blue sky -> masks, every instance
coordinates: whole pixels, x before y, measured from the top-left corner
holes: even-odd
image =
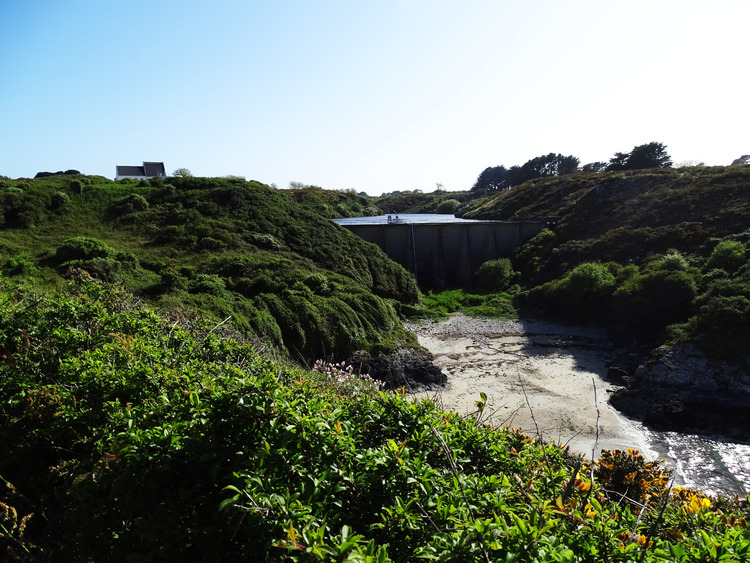
[[[138,165],[145,160],[164,161],[169,172],[183,166],[200,176],[238,175],[286,188],[290,181],[375,193],[409,189],[433,190],[438,182],[450,190],[468,190],[484,168],[501,164],[510,166],[550,152],[576,155],[583,163],[608,160],[612,155],[652,141],[664,142],[673,160],[725,164],[750,151],[748,71],[750,4],[747,0],[552,1],[458,0],[181,1],[0,0],[0,176],[33,177],[37,172],[72,169],[113,178],[116,164]]]

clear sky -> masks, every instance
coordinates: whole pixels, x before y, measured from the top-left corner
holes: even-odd
[[[292,180],[331,189],[353,189],[373,195],[394,190],[418,189],[433,191],[437,182],[449,190],[468,190],[484,167],[500,165],[510,166],[550,152],[577,156],[582,163],[609,160],[612,155],[652,141],[664,142],[673,160],[726,164],[750,151],[750,1],[746,0],[231,0],[129,0],[125,2],[94,0],[0,0],[0,176],[33,177],[37,172],[73,169],[114,178],[116,164],[139,165],[145,160],[164,161],[168,172],[184,166],[199,176],[237,175],[285,188]]]

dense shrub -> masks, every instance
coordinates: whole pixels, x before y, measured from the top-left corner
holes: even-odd
[[[633,336],[647,340],[657,339],[661,337],[665,328],[671,324],[685,321],[692,315],[694,308],[694,300],[697,295],[697,284],[695,279],[689,272],[659,270],[638,275],[630,279],[617,290],[614,296],[614,313],[617,324],[627,328]]]
[[[63,241],[61,245],[56,249],[55,256],[56,262],[60,264],[68,262],[72,260],[87,260],[95,258],[106,258],[114,254],[115,250],[103,241],[92,237],[81,236],[69,238]]]
[[[159,270],[160,282],[156,289],[160,293],[172,292],[178,290],[183,290],[187,289],[189,281],[183,274],[172,267],[168,266]]]
[[[197,240],[196,245],[196,249],[204,251],[217,251],[225,249],[227,245],[224,241],[211,237],[202,237]]]
[[[0,193],[0,227],[13,228],[27,228],[42,223],[45,217],[46,211],[50,204],[51,195],[43,190],[36,188],[32,188],[27,184],[19,183],[17,188],[9,188]]]
[[[558,446],[543,444],[515,429],[480,426],[474,418],[440,411],[433,402],[384,393],[342,364],[312,373],[265,360],[251,346],[220,334],[223,328],[194,319],[189,323],[163,319],[138,306],[123,291],[94,283],[84,277],[68,292],[49,296],[0,291],[0,422],[0,450],[14,454],[0,456],[1,550],[8,558],[29,561],[417,561],[674,561],[744,561],[750,556],[747,505],[681,488],[668,493],[666,472],[636,452],[603,451],[592,472]]]
[[[194,293],[205,293],[215,295],[221,295],[225,289],[225,283],[222,278],[214,274],[200,274],[188,282],[187,287],[189,292]]]
[[[56,250],[53,261],[60,272],[69,272],[73,270],[85,270],[91,275],[104,281],[110,282],[119,281],[122,274],[133,272],[138,266],[138,259],[132,254],[117,251],[101,240],[91,237],[73,237],[64,241]]]
[[[146,210],[149,206],[147,199],[141,194],[134,193],[123,197],[115,203],[112,207],[113,212],[117,215],[125,215]]]
[[[66,262],[61,266],[69,273],[74,273],[78,270],[84,270],[97,279],[111,283],[119,280],[121,275],[126,272],[132,271],[132,265],[127,262],[122,262],[115,258],[109,257],[96,257],[85,260],[71,260]]]
[[[686,258],[679,252],[675,250],[672,250],[664,255],[658,263],[658,268],[670,271],[683,271],[688,269],[689,264]]]
[[[518,297],[518,302],[522,307],[547,312],[569,321],[605,321],[613,292],[616,287],[616,279],[612,271],[618,269],[613,264],[584,263],[577,266],[563,278],[549,282],[531,289]]]
[[[562,281],[562,286],[565,291],[579,301],[587,297],[593,297],[612,290],[614,287],[615,279],[608,266],[600,263],[583,263],[573,269],[567,277]]]
[[[21,252],[7,259],[2,266],[2,272],[11,276],[28,276],[37,272],[36,264],[33,258],[28,254],[24,252]]]
[[[628,448],[627,451],[617,450],[611,451],[603,449],[601,457],[595,464],[594,473],[595,477],[605,488],[607,496],[615,502],[626,502],[637,507],[644,502],[659,502],[667,494],[671,473],[663,469],[656,463],[647,461],[639,451]]]
[[[531,287],[544,283],[545,279],[549,274],[545,272],[546,258],[551,254],[553,250],[559,243],[556,235],[551,229],[545,229],[518,247],[515,254],[513,261],[516,268],[520,273],[526,287]]]
[[[722,332],[736,330],[745,332],[750,324],[750,299],[745,295],[711,295],[705,297],[699,302],[700,322],[704,330],[720,331]]]
[[[513,268],[511,261],[506,257],[487,261],[482,264],[476,273],[476,280],[478,285],[482,288],[497,291],[503,291],[508,289],[515,283],[518,278],[518,274]]]
[[[51,208],[55,211],[62,211],[66,209],[70,204],[70,196],[64,192],[58,191],[52,195],[51,200]]]
[[[746,248],[744,244],[738,241],[721,241],[716,246],[707,260],[704,268],[705,270],[720,269],[730,273],[734,272],[746,262]]]
[[[447,199],[440,202],[437,207],[437,213],[442,214],[454,214],[460,206],[461,204],[458,200],[454,199]]]

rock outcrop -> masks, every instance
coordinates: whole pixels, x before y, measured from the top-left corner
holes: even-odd
[[[446,384],[447,376],[433,363],[434,357],[430,352],[422,348],[402,348],[388,354],[372,354],[364,351],[356,352],[345,362],[354,366],[356,371],[360,373],[367,373],[372,377],[386,382],[388,388],[395,389],[403,387],[410,392],[436,389]]]
[[[734,440],[745,441],[750,440],[750,372],[746,363],[738,364],[710,359],[697,346],[690,344],[681,344],[673,346],[663,346],[655,350],[649,359],[634,370],[611,367],[626,387],[619,390],[610,398],[610,404],[627,415],[641,420],[656,429],[695,433],[721,435]]]

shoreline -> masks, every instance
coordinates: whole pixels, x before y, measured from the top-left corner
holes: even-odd
[[[649,459],[657,457],[639,424],[623,415],[608,403],[609,395],[621,387],[606,378],[609,363],[614,355],[612,346],[602,329],[564,325],[547,321],[476,318],[457,313],[445,320],[405,324],[406,328],[416,335],[421,345],[433,354],[435,363],[448,377],[448,384],[441,390],[414,393],[415,397],[437,397],[443,408],[465,416],[476,412],[481,392],[486,394],[488,400],[481,420],[493,425],[520,428],[527,434],[568,447],[571,452],[582,454],[588,459],[597,459],[602,449],[638,449]]]

